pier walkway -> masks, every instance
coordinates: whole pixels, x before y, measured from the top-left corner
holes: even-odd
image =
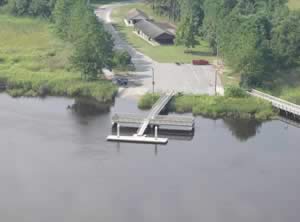
[[[282,99],[275,97],[265,93],[259,91],[254,89],[253,89],[247,93],[249,93],[251,95],[262,99],[267,101],[271,102],[274,107],[291,114],[295,115],[299,117],[300,115],[300,106]]]
[[[165,94],[159,98],[159,99],[153,106],[150,112],[147,117],[144,121],[143,123],[140,127],[137,132],[137,136],[143,136],[145,131],[147,128],[149,124],[151,119],[153,119],[158,115],[171,99],[174,95],[174,91],[171,92],[166,94]]]

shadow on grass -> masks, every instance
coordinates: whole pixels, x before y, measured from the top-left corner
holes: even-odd
[[[207,56],[208,57],[213,56],[215,55],[211,52],[207,52],[201,51],[200,51],[193,50],[189,51],[183,53],[188,54],[195,56]]]
[[[104,4],[115,3],[122,2],[122,0],[91,0],[91,3],[94,4]]]

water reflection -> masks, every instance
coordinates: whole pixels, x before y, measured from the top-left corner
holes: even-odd
[[[225,125],[232,133],[232,135],[236,137],[239,141],[244,142],[253,137],[256,136],[257,133],[259,133],[259,130],[263,123],[253,119],[224,119],[223,121]]]
[[[68,108],[72,110],[80,116],[98,115],[99,114],[108,113],[112,104],[110,103],[102,103],[94,99],[86,98],[76,98],[74,103],[72,106],[68,106]]]

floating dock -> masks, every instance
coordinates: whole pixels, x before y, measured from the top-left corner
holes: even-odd
[[[156,138],[144,136],[123,136],[111,135],[107,137],[108,142],[109,141],[120,142],[137,143],[141,143],[158,144],[167,144],[168,142],[168,138]]]
[[[189,116],[169,115],[159,115],[163,108],[167,105],[174,95],[174,92],[169,92],[169,93],[162,95],[158,101],[154,104],[151,110],[147,116],[144,116],[132,114],[115,114],[112,118],[112,127],[117,126],[117,135],[111,135],[107,137],[108,141],[122,142],[143,143],[160,144],[164,144],[168,143],[168,138],[158,138],[158,130],[160,129],[172,131],[179,131],[192,132],[194,129],[194,118]],[[120,126],[125,127],[138,129],[135,135],[129,136],[120,136]],[[154,137],[150,137],[144,134],[149,127],[154,129]]]
[[[161,129],[173,131],[193,131],[194,127],[194,117],[190,116],[168,115],[158,115],[154,118],[150,120],[148,126],[151,127],[159,126],[159,129]],[[145,118],[146,117],[137,115],[131,114],[115,114],[112,118],[112,123],[113,127],[119,125],[123,126],[121,127],[136,128],[138,129],[141,124],[143,124]]]

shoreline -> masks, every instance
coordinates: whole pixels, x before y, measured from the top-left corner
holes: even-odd
[[[14,99],[25,99],[27,98],[36,99],[59,98],[71,99],[75,102],[65,108],[81,114],[86,115],[93,115],[105,112],[109,112],[110,108],[113,106],[115,99],[129,99],[137,103],[137,107],[141,110],[149,110],[152,108],[144,108],[139,107],[139,103],[143,96],[136,95],[134,96],[124,96],[120,97],[120,95],[116,94],[111,101],[107,102],[95,100],[95,98],[89,97],[73,97],[61,95],[57,95],[35,96],[22,96],[14,97],[7,93],[6,91],[0,90],[0,94],[4,94]],[[217,115],[207,114],[207,115],[199,113],[193,113],[193,111],[178,111],[178,107],[174,106],[174,99],[168,107],[168,112],[179,114],[191,114],[196,117],[200,117],[212,120],[224,119],[235,120],[249,120],[257,121],[262,123],[270,121],[281,121],[294,126],[300,128],[300,119],[293,119],[286,116],[280,114],[280,112],[275,112],[273,109],[273,115],[268,116],[268,118],[256,118],[255,115],[236,115],[233,113],[229,114],[229,113],[221,115]]]

